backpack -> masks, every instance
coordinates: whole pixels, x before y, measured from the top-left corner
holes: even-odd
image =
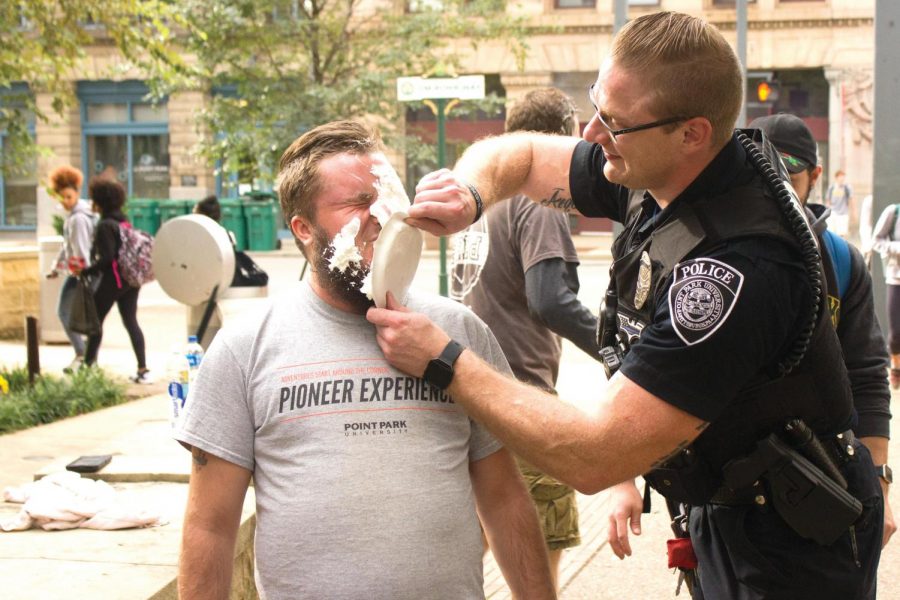
[[[849,247],[847,242],[842,238],[831,231],[826,229],[823,235],[823,240],[835,271],[838,285],[838,297],[842,299],[846,291],[849,284],[851,273],[851,263]]]
[[[151,258],[154,245],[154,239],[150,234],[132,227],[130,223],[124,222],[119,224],[120,244],[117,258],[114,262],[114,269],[131,287],[138,287],[155,279]]]

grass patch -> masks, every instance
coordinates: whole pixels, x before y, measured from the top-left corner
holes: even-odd
[[[0,376],[7,382],[8,386],[0,386],[0,434],[12,432],[55,421],[60,419],[94,411],[98,409],[123,403],[127,400],[124,383],[111,379],[101,368],[81,369],[69,376],[59,377],[52,375],[44,375],[36,379],[34,386],[29,386],[27,370],[23,368],[9,370],[0,368]],[[1,392],[8,387],[8,392]]]

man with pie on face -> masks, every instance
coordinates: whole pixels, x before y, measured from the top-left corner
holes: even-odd
[[[870,453],[852,434],[852,398],[838,340],[828,314],[818,247],[801,208],[751,137],[734,129],[743,96],[743,78],[737,56],[719,31],[699,18],[672,12],[660,12],[633,19],[617,34],[588,94],[596,110],[579,140],[529,133],[506,135],[473,143],[453,169],[434,172],[421,179],[407,223],[441,235],[465,228],[494,201],[521,193],[541,203],[622,222],[625,229],[614,241],[610,283],[601,317],[602,351],[609,383],[601,390],[595,410],[588,413],[493,369],[474,353],[464,349],[454,362],[449,393],[513,452],[581,492],[594,493],[641,474],[672,503],[688,507],[675,524],[679,539],[671,543],[670,564],[690,574],[692,596],[706,599],[873,598],[882,536],[882,495]],[[455,336],[423,315],[393,302],[368,312],[387,360],[410,375],[421,375]]]
[[[342,121],[322,125],[302,135],[286,150],[280,162],[279,197],[297,244],[313,267],[312,274],[262,311],[220,331],[205,356],[175,438],[191,449],[193,461],[178,580],[181,598],[227,597],[235,542],[245,492],[252,475],[256,500],[255,566],[259,595],[270,598],[424,598],[469,599],[484,598],[480,519],[513,594],[522,598],[554,598],[547,557],[535,511],[511,455],[458,405],[437,374],[428,381],[398,371],[383,357],[365,313],[372,303],[363,290],[380,224],[397,198],[380,198],[388,190],[403,190],[376,134],[360,122]],[[455,302],[432,295],[410,293],[403,300],[416,312],[426,314],[494,368],[509,371],[497,341],[477,316]]]

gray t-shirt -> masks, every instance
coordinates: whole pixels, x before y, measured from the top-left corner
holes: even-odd
[[[362,316],[339,312],[322,301],[303,281],[291,293],[273,301],[267,311],[222,330],[209,348],[191,392],[177,439],[252,471],[257,501],[256,582],[263,599],[332,598],[483,598],[482,547],[468,465],[497,451],[501,445],[440,390],[390,367],[375,340],[375,328]],[[470,310],[438,296],[409,294],[409,308],[428,315],[452,337],[498,368],[508,371],[502,352],[486,326]]]

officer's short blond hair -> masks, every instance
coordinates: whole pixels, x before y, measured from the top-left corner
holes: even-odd
[[[661,12],[642,16],[628,23],[615,37],[610,57],[615,66],[638,76],[653,91],[650,108],[660,119],[677,116],[689,118],[704,117],[712,124],[714,144],[724,144],[731,136],[741,107],[743,96],[743,76],[737,56],[720,31],[702,19],[676,12]]]

